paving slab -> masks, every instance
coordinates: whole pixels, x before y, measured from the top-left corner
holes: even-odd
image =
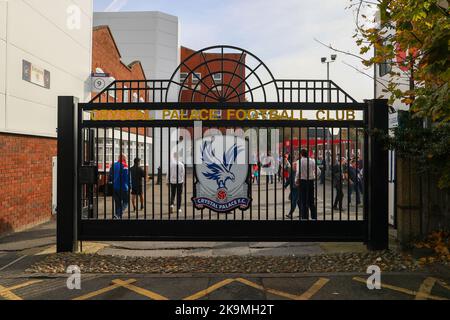
[[[40,247],[51,245],[56,243],[56,221],[51,221],[31,229],[24,231],[14,233],[0,238],[0,252],[19,251]]]

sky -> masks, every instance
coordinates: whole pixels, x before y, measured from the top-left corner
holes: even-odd
[[[312,79],[326,79],[326,64],[321,64],[320,57],[328,57],[335,52],[313,40],[316,39],[347,52],[358,53],[359,51],[352,36],[355,28],[355,15],[353,9],[345,9],[350,5],[350,0],[209,0],[94,0],[94,11],[159,11],[177,16],[180,24],[180,44],[193,49],[199,49],[220,44],[232,45],[243,48],[253,53],[261,59],[273,73],[275,78]],[[338,52],[337,62],[330,64],[330,78],[353,97],[359,101],[373,98],[373,81],[370,77],[359,72],[346,64],[350,64],[371,76],[373,71],[364,67],[358,59]]]

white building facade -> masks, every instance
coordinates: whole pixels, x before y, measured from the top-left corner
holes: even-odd
[[[82,101],[90,98],[89,77],[91,70],[91,48],[93,0],[0,0],[0,152],[6,160],[5,166],[11,169],[0,171],[0,181],[8,182],[0,198],[0,234],[25,228],[50,219],[52,211],[52,181],[57,180],[52,175],[53,162],[56,155],[57,120],[57,100],[60,95],[76,96]]]

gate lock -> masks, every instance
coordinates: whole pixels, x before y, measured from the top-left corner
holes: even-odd
[[[80,167],[79,176],[79,183],[82,184],[90,185],[97,184],[98,178],[98,167],[95,165],[83,165]]]

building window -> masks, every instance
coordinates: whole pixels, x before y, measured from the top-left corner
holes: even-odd
[[[201,84],[197,84],[200,82],[201,78],[201,73],[195,73],[193,74],[192,75],[192,89],[197,88],[196,90],[201,90]]]
[[[180,75],[180,82],[181,86],[187,86],[187,79],[188,73],[184,72],[181,72]],[[182,87],[182,90],[186,90],[188,88]]]
[[[132,102],[138,102],[138,95],[135,91],[132,95]]]
[[[384,62],[379,64],[378,66],[379,70],[379,76],[382,77],[391,72],[392,68],[390,61],[386,62]]]
[[[129,87],[125,86],[123,88],[123,101],[124,103],[128,103],[129,101],[129,91],[127,90],[128,88]]]
[[[221,84],[222,82],[222,73],[216,73],[214,74],[213,75],[213,79],[215,84]]]

